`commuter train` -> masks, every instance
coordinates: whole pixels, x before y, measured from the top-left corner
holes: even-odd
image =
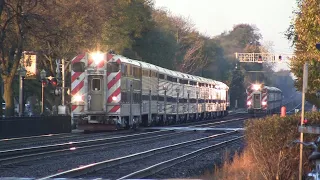
[[[246,89],[247,97],[247,112],[250,114],[257,114],[261,113],[270,114],[276,113],[281,111],[280,110],[282,105],[282,98],[283,100],[282,92],[281,90],[275,87],[271,87],[265,86],[262,84],[252,84]]]
[[[89,131],[102,130],[108,130],[128,128],[135,128],[140,125],[149,126],[174,124],[194,120],[208,119],[227,115],[229,106],[229,87],[225,84],[221,82],[175,71],[167,69],[148,63],[130,59],[117,54],[96,52],[97,53],[84,53],[79,55],[72,59],[71,66],[71,102],[72,106],[71,110],[72,122],[76,125],[78,129]]]

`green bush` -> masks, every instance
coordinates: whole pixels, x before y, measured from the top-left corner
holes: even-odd
[[[247,121],[245,125],[246,129],[245,136],[247,144],[246,148],[253,157],[257,168],[265,179],[285,179],[283,180],[292,179],[297,179],[299,171],[299,144],[291,144],[292,141],[296,139],[300,139],[300,134],[298,131],[298,127],[300,123],[300,114],[285,117],[275,116],[271,116],[259,119],[254,119]],[[308,124],[313,126],[320,125],[320,113],[306,113],[305,117],[308,119]],[[312,149],[304,147],[303,161],[304,173],[308,172],[312,168],[312,164],[308,162],[307,158],[312,150]],[[304,134],[304,141],[314,141],[317,136],[316,134]],[[288,146],[290,144],[293,146]]]

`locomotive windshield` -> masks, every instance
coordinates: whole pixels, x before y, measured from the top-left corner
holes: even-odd
[[[107,64],[107,71],[110,72],[118,72],[119,70],[119,64],[115,62],[111,62]]]
[[[85,63],[83,62],[75,62],[77,63],[73,63],[72,66],[72,70],[75,72],[84,72],[85,70]]]

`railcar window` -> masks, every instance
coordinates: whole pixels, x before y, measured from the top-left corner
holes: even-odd
[[[127,71],[126,75],[128,76],[132,76],[132,66],[129,64],[127,64]]]
[[[114,62],[110,62],[112,63],[107,63],[107,71],[110,72],[118,72],[119,70],[119,64]]]
[[[121,69],[122,75],[127,76],[127,65],[125,64],[121,64]]]
[[[85,70],[85,63],[83,62],[75,62],[77,63],[73,63],[72,66],[72,70],[75,72],[84,72]]]
[[[164,75],[163,74],[159,74],[159,79],[164,79]]]
[[[100,91],[101,87],[100,85],[101,85],[100,79],[92,79],[92,90],[95,91]]]
[[[158,100],[158,96],[153,95],[152,97],[152,101],[157,101]]]
[[[164,97],[162,96],[158,96],[158,101],[164,101]]]
[[[124,102],[128,102],[127,92],[121,92],[121,101]]]
[[[149,101],[149,96],[147,95],[142,95],[142,100],[147,101]]]
[[[144,75],[142,76],[149,77],[149,72],[151,72],[147,70],[143,70],[142,74]]]
[[[176,78],[172,78],[172,82],[178,82],[178,79]]]

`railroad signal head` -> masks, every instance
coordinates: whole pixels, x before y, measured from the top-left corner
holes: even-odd
[[[56,87],[58,84],[58,82],[56,78],[52,78],[50,81],[51,85],[54,87]]]
[[[41,81],[43,87],[47,87],[48,85],[48,80],[44,79]]]
[[[308,122],[307,118],[306,120],[305,118],[303,121],[303,124],[307,124]]]

